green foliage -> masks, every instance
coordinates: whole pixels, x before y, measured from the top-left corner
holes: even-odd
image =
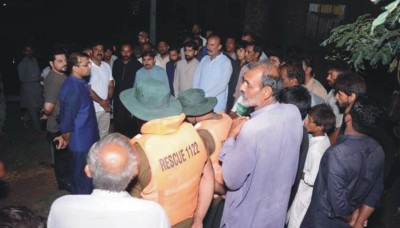
[[[365,69],[366,65],[376,68],[381,65],[391,65],[390,70],[393,70],[393,64],[398,62],[400,51],[400,20],[399,22],[400,14],[400,0],[395,0],[395,1],[387,5],[379,16],[374,19],[369,15],[365,15],[361,16],[353,23],[341,25],[332,30],[330,37],[323,42],[320,46],[333,46],[334,50],[327,58],[332,59],[340,58],[346,61],[353,66],[356,71],[361,71]]]

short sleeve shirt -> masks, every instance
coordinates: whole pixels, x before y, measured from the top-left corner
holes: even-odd
[[[59,131],[58,123],[57,120],[60,110],[59,96],[60,90],[62,84],[66,78],[66,74],[59,74],[52,70],[51,70],[45,79],[44,84],[44,91],[45,103],[50,103],[55,105],[54,109],[52,113],[49,117],[47,121],[47,127],[46,127],[49,132],[55,133]]]

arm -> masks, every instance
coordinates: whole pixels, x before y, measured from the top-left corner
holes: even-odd
[[[375,208],[371,207],[367,205],[363,204],[360,208],[359,211],[358,216],[353,227],[356,228],[360,228],[364,227],[365,222],[366,222],[370,215],[374,212]]]
[[[134,185],[130,190],[130,194],[134,197],[141,198],[141,193],[146,186],[150,183],[151,177],[151,170],[150,165],[146,156],[145,153],[142,148],[139,144],[135,142],[133,145],[138,161],[138,174],[135,178],[134,180],[136,181]]]
[[[332,209],[333,213],[331,218],[336,217],[342,217],[346,222],[350,222],[351,219],[352,209],[348,201],[348,196],[346,192],[347,182],[347,175],[340,161],[337,157],[335,151],[327,151],[327,165],[326,169],[328,173],[327,176],[327,191],[328,201]]]
[[[63,149],[68,145],[71,135],[74,130],[75,123],[75,119],[80,108],[81,103],[80,94],[78,90],[71,88],[65,95],[64,97],[60,97],[60,122],[59,127],[62,134],[54,139],[54,141],[59,141],[59,149]]]
[[[41,117],[41,121],[43,119],[47,119],[49,115],[50,116],[53,112],[55,107],[55,104],[51,103],[45,102],[43,107],[44,113],[45,114]]]
[[[114,90],[115,83],[114,80],[110,80],[109,82],[108,89],[108,93],[107,100],[110,102],[111,99],[113,98]]]
[[[200,84],[200,77],[203,60],[202,62],[201,60],[197,67],[196,71],[193,77],[193,88],[199,88]]]
[[[91,85],[89,85],[89,88],[91,96],[93,100],[94,101],[100,104],[102,108],[103,107],[107,112],[107,109],[109,109],[109,104],[110,106],[108,99],[104,100],[98,96],[98,95],[91,87]]]
[[[139,69],[136,73],[135,79],[134,81],[133,88],[135,88],[138,81],[144,78],[145,78],[142,72],[143,68]]]
[[[113,97],[115,84],[115,80],[114,80],[111,67],[109,69],[109,79],[108,90],[107,99],[109,103],[110,104]]]
[[[180,69],[179,64],[178,64],[175,70],[174,76],[174,80],[173,85],[174,89],[175,97],[178,97],[179,93],[180,77],[179,78],[180,73]]]
[[[212,160],[208,159],[204,167],[202,177],[201,177],[199,190],[198,201],[196,209],[194,214],[192,227],[202,227],[203,221],[204,218],[207,212],[213,197],[214,189],[214,172],[212,168],[211,161]]]
[[[356,219],[353,219],[354,225],[353,227],[363,227],[370,215],[374,212],[375,208],[379,206],[380,202],[380,198],[382,194],[384,188],[383,183],[383,167],[380,169],[382,170],[379,175],[372,189],[364,200],[363,204],[361,206],[358,210],[359,212],[357,215]],[[379,151],[375,151],[377,155]],[[383,154],[383,151],[379,152]],[[381,162],[383,165],[383,160]]]
[[[246,117],[239,117],[233,121],[232,126],[227,138],[221,151],[219,157],[222,162],[222,172],[225,183],[228,189],[235,190],[239,189],[243,185],[253,169],[255,164],[255,158],[256,146],[257,146],[254,142],[254,136],[244,133],[237,136],[243,125],[247,121]],[[238,167],[240,167],[240,172],[238,172]],[[234,139],[237,137],[237,140]]]
[[[56,82],[55,77],[51,76],[45,78],[43,91],[44,93],[45,101],[43,109],[46,116],[48,116],[52,115],[53,111],[54,111],[55,105],[59,99],[60,89],[60,85]]]
[[[224,62],[222,66],[220,66],[220,70],[218,73],[218,78],[215,82],[213,86],[206,91],[206,96],[216,96],[220,94],[224,91],[225,91],[228,85],[230,78],[232,74],[232,66],[229,60],[225,62]]]

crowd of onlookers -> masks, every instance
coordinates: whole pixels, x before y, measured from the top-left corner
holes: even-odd
[[[77,52],[57,48],[50,54],[48,71],[41,72],[30,45],[24,49],[25,56],[17,67],[21,83],[21,104],[27,111],[23,119],[31,119],[34,129],[41,131],[40,121],[46,121],[47,136],[54,160],[54,167],[58,188],[72,193],[58,199],[52,204],[47,227],[272,227],[363,227],[379,203],[383,188],[383,173],[384,153],[379,143],[368,135],[383,117],[384,111],[380,104],[368,96],[364,79],[351,71],[346,63],[336,60],[329,65],[326,79],[329,86],[329,91],[315,78],[313,59],[305,54],[276,49],[265,52],[261,44],[249,33],[243,34],[240,40],[228,36],[224,41],[216,34],[201,35],[201,27],[196,23],[192,28],[192,36],[188,37],[180,47],[169,47],[167,40],[159,40],[155,47],[149,41],[149,36],[144,30],[138,34],[138,46],[123,42],[117,52],[100,41],[94,42]]]

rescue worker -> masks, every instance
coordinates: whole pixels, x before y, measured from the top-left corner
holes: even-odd
[[[151,78],[146,78],[139,81],[135,87],[124,91],[119,95],[124,106],[137,118],[146,121],[141,128],[141,133],[134,137],[131,141],[139,159],[139,172],[137,180],[130,193],[136,197],[158,202],[164,208],[173,227],[202,227],[203,220],[212,199],[214,187],[214,177],[211,162],[207,154],[206,148],[201,138],[192,125],[184,122],[186,116],[182,112],[182,107],[179,101],[170,94],[169,85]]]
[[[221,195],[225,195],[224,183],[221,171],[221,166],[219,162],[218,155],[226,138],[232,123],[232,119],[225,113],[215,113],[213,110],[218,100],[214,97],[205,97],[205,92],[201,89],[192,88],[181,92],[178,97],[181,103],[188,122],[192,123],[199,130],[207,130],[211,134],[213,142],[215,145],[210,155],[215,175],[216,184],[215,189],[215,193]]]
[[[201,89],[192,88],[179,93],[178,97],[183,107],[183,113],[185,113],[187,117],[187,121],[194,124],[200,135],[204,136],[203,140],[209,142],[205,145],[213,145],[207,150],[209,151],[215,177],[214,186],[214,198],[204,221],[204,227],[219,227],[222,214],[224,203],[223,197],[226,193],[226,189],[222,175],[222,168],[218,157],[221,149],[230,129],[233,120],[225,113],[215,113],[213,110],[218,100],[214,97],[205,97],[205,92]]]

